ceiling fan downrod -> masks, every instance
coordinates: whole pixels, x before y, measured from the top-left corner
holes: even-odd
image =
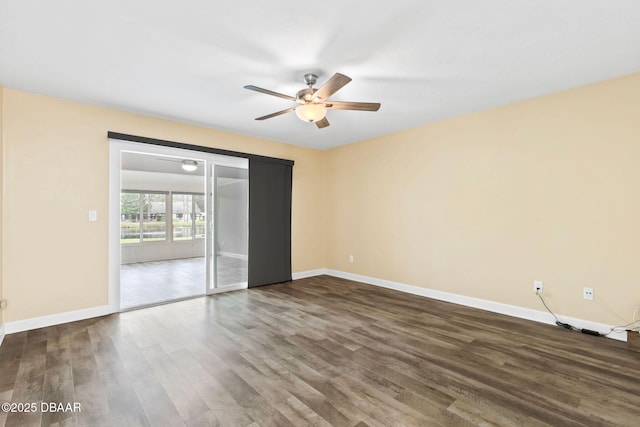
[[[312,73],[308,73],[304,75],[304,82],[310,87],[308,88],[312,88],[312,86],[316,84],[318,76],[316,74]]]

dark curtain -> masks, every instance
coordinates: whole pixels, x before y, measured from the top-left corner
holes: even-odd
[[[292,162],[274,162],[250,157],[249,162],[249,251],[248,284],[249,288],[284,282],[291,280],[291,232],[292,180]]]

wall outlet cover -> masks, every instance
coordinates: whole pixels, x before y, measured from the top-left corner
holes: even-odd
[[[543,281],[539,280],[534,280],[533,285],[534,294],[535,293],[542,293],[543,291]]]

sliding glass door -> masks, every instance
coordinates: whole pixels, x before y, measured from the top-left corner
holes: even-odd
[[[206,265],[205,260],[205,207],[206,159],[148,152],[124,151],[121,153],[120,186],[120,308],[124,310],[188,298],[205,294]],[[190,165],[192,169],[183,169],[184,164]]]
[[[176,300],[247,287],[248,241],[248,159],[181,149],[120,142],[113,145],[118,148],[118,174],[113,174],[113,182],[119,189],[119,200],[111,199],[110,214],[114,220],[111,225],[114,234],[118,233],[118,282],[117,294],[119,310],[127,310]]]
[[[118,133],[109,131],[109,307],[115,312],[121,310],[121,279],[120,271],[122,264],[135,261],[125,259],[121,249],[127,244],[155,244],[159,248],[164,245],[172,256],[176,242],[197,248],[196,242],[204,242],[204,256],[200,255],[205,272],[203,279],[188,280],[196,283],[203,294],[291,281],[291,196],[294,161]],[[127,189],[123,184],[123,154],[129,152],[153,156],[166,167],[172,165],[186,172],[200,172],[204,188],[159,188],[144,181],[141,186]],[[138,170],[135,165],[130,165],[132,170]]]

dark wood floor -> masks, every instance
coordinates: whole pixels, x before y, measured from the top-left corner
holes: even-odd
[[[279,285],[228,293],[6,336],[0,351],[0,401],[23,402],[80,402],[80,413],[0,414],[0,422],[8,426],[49,425],[123,426],[127,425],[294,426],[312,425],[365,426],[417,425],[422,426],[510,425],[521,426],[637,426],[640,422],[640,353],[629,351],[624,343],[330,277],[322,276]]]

